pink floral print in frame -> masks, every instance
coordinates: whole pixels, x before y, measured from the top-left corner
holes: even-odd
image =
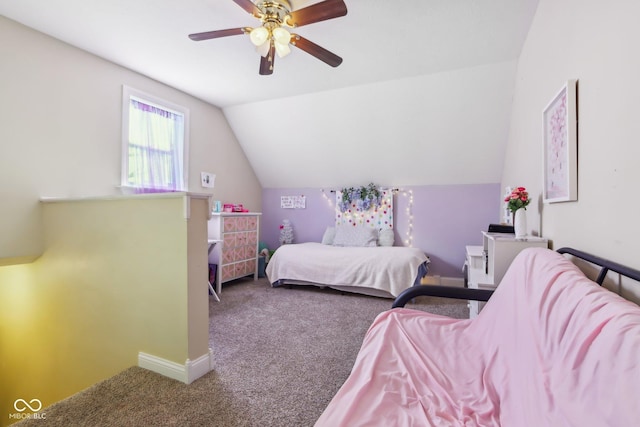
[[[562,88],[544,110],[543,114],[544,148],[544,168],[543,201],[548,203],[577,200],[577,125],[576,102],[577,80],[569,80]]]

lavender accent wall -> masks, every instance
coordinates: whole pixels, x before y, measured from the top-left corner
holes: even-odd
[[[294,189],[263,189],[261,228],[261,238],[270,250],[279,247],[280,225],[283,219],[290,219],[294,232],[294,243],[314,241],[320,242],[326,227],[334,223],[335,213],[335,193],[330,193],[330,189],[326,189],[324,194],[319,188],[298,188]],[[281,196],[302,196],[306,196],[306,209],[281,209]],[[326,198],[322,196],[326,193]]]
[[[494,184],[414,186],[401,187],[394,199],[394,214],[397,246],[407,246],[408,232],[412,231],[412,246],[421,248],[431,259],[430,274],[452,277],[462,277],[462,266],[464,262],[466,245],[482,245],[481,231],[487,229],[489,223],[497,223],[500,219],[501,188],[499,183]],[[294,229],[294,244],[311,241],[320,242],[326,226],[333,225],[335,212],[335,194],[328,189],[310,188],[282,189],[263,189],[262,199],[261,240],[272,250],[279,246],[279,227],[283,219],[289,219]],[[306,209],[281,209],[280,204],[280,196],[301,196],[306,196]],[[410,210],[413,215],[412,225],[410,227]],[[410,209],[411,192],[413,196],[413,205]]]

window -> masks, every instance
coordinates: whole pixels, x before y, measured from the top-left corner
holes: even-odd
[[[132,188],[137,192],[187,191],[188,177],[188,145],[189,111],[185,108],[151,96],[123,85],[123,120],[122,187]]]

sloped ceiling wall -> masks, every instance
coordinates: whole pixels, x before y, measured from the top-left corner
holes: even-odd
[[[277,59],[273,76],[258,76],[258,58],[246,38],[234,36],[195,44],[186,37],[188,33],[256,24],[255,20],[231,0],[185,0],[179,3],[168,0],[115,0],[97,3],[80,0],[60,0],[56,2],[0,0],[0,14],[222,108],[263,187],[315,187],[364,184],[374,181],[390,185],[415,185],[500,182],[516,64],[539,0],[405,0],[398,2],[347,0],[348,15],[299,28],[301,35],[340,55],[346,61],[334,69],[296,48],[288,58]],[[292,0],[293,11],[319,2],[319,0]]]
[[[500,182],[507,138],[516,67],[515,60],[439,73],[224,108],[224,113],[264,188],[293,187],[324,187],[365,184],[372,181],[388,185],[420,185],[494,183]]]

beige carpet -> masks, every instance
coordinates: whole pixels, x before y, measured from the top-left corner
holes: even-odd
[[[272,288],[264,278],[257,281],[242,280],[224,285],[220,303],[210,299],[210,345],[214,352],[215,369],[189,386],[138,367],[133,367],[45,409],[46,420],[25,420],[15,425],[23,426],[198,426],[312,426],[350,372],[364,334],[377,314],[390,308],[392,300],[351,294],[312,287]],[[458,318],[468,317],[466,301],[421,298],[409,307]]]

